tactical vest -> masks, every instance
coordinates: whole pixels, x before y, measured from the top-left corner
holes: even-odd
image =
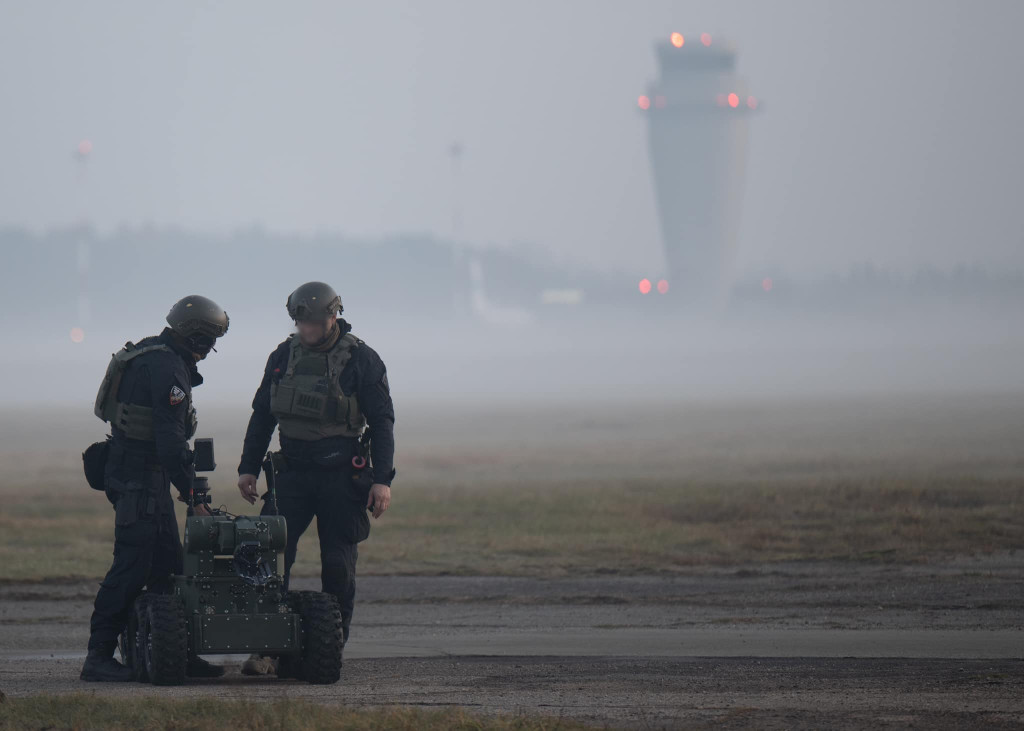
[[[326,352],[316,352],[303,347],[296,334],[290,335],[288,363],[285,372],[278,382],[271,384],[270,409],[277,419],[280,432],[284,437],[309,441],[338,436],[359,437],[367,425],[355,395],[346,396],[341,389],[339,379],[354,350],[363,342],[350,333],[340,337],[334,348]]]
[[[122,430],[128,438],[149,441],[156,441],[153,426],[152,408],[140,405],[121,402],[117,398],[118,391],[129,362],[141,355],[157,351],[166,351],[173,354],[174,350],[163,344],[152,344],[138,347],[129,340],[122,349],[113,355],[99,388],[94,407],[94,414],[101,419]],[[190,439],[195,433],[197,425],[197,415],[190,394],[186,399],[186,439]],[[160,394],[151,394],[151,398],[159,398]]]

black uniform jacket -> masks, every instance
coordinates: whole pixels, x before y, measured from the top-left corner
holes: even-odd
[[[171,481],[184,497],[191,491],[194,473],[187,439],[189,427],[187,412],[193,386],[199,386],[203,381],[191,352],[176,342],[170,329],[166,327],[160,335],[146,338],[137,343],[138,347],[159,343],[169,346],[173,352],[155,351],[141,355],[130,361],[122,377],[117,396],[118,401],[150,407],[153,411],[154,441],[130,439],[116,426],[111,429],[115,443],[129,453],[145,455],[167,471]]]

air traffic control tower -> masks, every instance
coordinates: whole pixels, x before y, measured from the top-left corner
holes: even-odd
[[[735,75],[736,55],[734,48],[707,33],[690,36],[675,32],[655,46],[660,76],[637,101],[642,114],[646,116],[657,207],[672,293],[686,303],[711,307],[724,303],[732,282],[732,271],[742,204],[748,121],[760,104],[750,93],[743,80]]]

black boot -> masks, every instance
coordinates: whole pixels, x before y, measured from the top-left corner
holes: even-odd
[[[90,649],[80,674],[80,679],[84,681],[101,682],[130,682],[134,680],[134,674],[132,670],[113,659],[113,649],[108,650],[95,648]]]
[[[198,657],[193,657],[189,659],[186,669],[186,674],[188,677],[201,678],[214,678],[224,676],[224,667],[213,665]]]

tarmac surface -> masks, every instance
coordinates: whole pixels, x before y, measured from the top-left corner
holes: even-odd
[[[826,727],[1019,728],[1024,726],[1024,555],[1019,552],[921,565],[807,562],[695,570],[689,573],[652,576],[607,575],[567,578],[366,576],[359,579],[356,612],[341,683],[327,687],[239,675],[237,655],[209,658],[230,667],[225,678],[190,682],[182,688],[81,683],[78,679],[96,584],[81,582],[9,583],[0,585],[0,690],[10,696],[85,691],[107,694],[196,695],[259,700],[288,697],[351,705],[464,706],[485,713],[521,713],[571,717],[601,726],[652,728],[763,728]],[[302,579],[295,588],[318,588],[316,580]]]

